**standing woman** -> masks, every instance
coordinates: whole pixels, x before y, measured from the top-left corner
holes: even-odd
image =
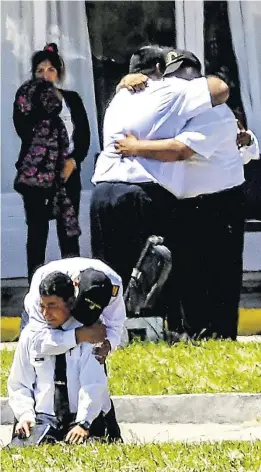
[[[81,233],[78,221],[81,187],[80,173],[81,164],[88,152],[90,141],[90,130],[87,115],[82,101],[77,92],[65,90],[57,87],[58,82],[63,80],[65,72],[64,60],[60,57],[56,43],[46,45],[43,50],[35,52],[31,59],[32,79],[24,83],[17,91],[14,103],[13,118],[15,129],[22,142],[19,158],[16,164],[17,172],[14,184],[14,189],[22,194],[28,231],[27,236],[27,254],[28,276],[29,284],[35,270],[45,262],[45,256],[49,227],[49,219],[57,219],[57,234],[62,258],[80,255],[79,244],[79,237]]]

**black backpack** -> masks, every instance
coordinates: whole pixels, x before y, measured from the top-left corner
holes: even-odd
[[[164,239],[159,236],[150,236],[147,240],[145,246],[135,267],[132,272],[131,278],[124,294],[124,298],[126,306],[127,316],[130,318],[143,316],[147,316],[147,309],[153,309],[156,301],[168,277],[172,267],[171,254],[168,248],[163,245]]]

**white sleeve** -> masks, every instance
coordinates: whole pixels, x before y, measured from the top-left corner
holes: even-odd
[[[260,159],[260,151],[258,141],[255,135],[251,130],[247,130],[247,131],[251,136],[252,144],[249,145],[251,146],[245,146],[240,148],[240,154],[243,160],[243,164],[246,165],[251,159],[256,160]]]
[[[210,158],[217,149],[224,137],[225,120],[222,120],[212,112],[207,112],[190,120],[184,127],[180,133],[180,134],[175,137],[176,140],[186,145],[196,153],[206,158]],[[236,141],[236,134],[235,139]]]
[[[29,339],[28,332],[25,328],[21,335],[16,349],[13,362],[7,384],[8,388],[9,404],[14,414],[15,418],[19,421],[35,421],[35,417],[34,404],[35,404],[33,387],[36,377],[34,369],[30,362],[29,355]]]
[[[45,327],[40,330],[33,332],[32,339],[34,344],[34,348],[37,354],[50,355],[57,355],[62,354],[68,351],[73,348],[77,346],[75,334],[75,329],[71,329],[66,331],[56,329],[52,329]]]
[[[24,307],[29,317],[29,321],[33,323],[35,327],[41,328],[45,324],[46,324],[42,314],[40,310],[40,296],[39,289],[41,281],[44,276],[43,268],[41,266],[34,274],[32,278],[29,290],[24,299]]]
[[[208,80],[204,77],[188,81],[184,80],[184,88],[181,95],[179,102],[179,115],[182,115],[186,121],[212,108],[211,96],[209,90],[207,81]]]
[[[89,346],[81,345],[82,350],[80,364],[80,388],[78,396],[78,407],[77,411],[76,422],[82,421],[86,421],[91,424],[94,420],[104,408],[104,406],[107,402],[107,412],[110,408],[110,403],[107,378],[104,370],[104,366],[99,363],[95,358]]]
[[[106,326],[107,330],[107,338],[110,342],[112,350],[115,350],[120,343],[123,331],[124,323],[126,319],[126,311],[125,304],[123,298],[123,289],[121,284],[118,293],[116,297],[112,297],[110,302],[108,306],[104,309],[101,318]]]

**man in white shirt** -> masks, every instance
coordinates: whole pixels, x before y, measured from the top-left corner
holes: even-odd
[[[178,194],[175,185],[168,188],[179,198],[179,209],[173,236],[177,238],[176,269],[181,282],[176,290],[181,293],[181,298],[187,332],[191,335],[198,336],[202,334],[207,336],[230,337],[236,340],[237,330],[239,297],[241,285],[244,217],[243,208],[243,185],[244,180],[243,161],[236,144],[237,132],[237,123],[231,111],[224,103],[191,119],[174,139],[151,141],[140,140],[135,142],[135,137],[129,135],[125,141],[120,141],[116,147],[122,156],[142,156],[172,165],[172,174],[176,175],[176,165],[182,172],[183,180]],[[197,58],[189,51],[177,51],[169,52],[165,76],[176,74],[189,80],[200,76],[201,66]]]
[[[106,261],[122,276],[124,290],[129,281],[132,270],[136,263],[147,238],[153,234],[165,237],[165,244],[172,249],[172,243],[169,230],[169,220],[175,224],[176,196],[169,191],[169,186],[175,185],[178,192],[181,182],[178,168],[175,176],[170,173],[171,165],[137,157],[120,158],[114,149],[115,140],[122,138],[127,130],[135,133],[142,139],[157,139],[175,136],[192,117],[226,100],[228,93],[228,89],[223,82],[216,78],[202,78],[189,82],[175,78],[162,80],[162,76],[165,67],[164,52],[160,47],[148,46],[140,49],[133,56],[130,63],[130,72],[143,72],[149,75],[148,86],[141,94],[133,94],[125,89],[120,90],[112,100],[106,112],[104,123],[104,148],[97,161],[92,181],[96,186],[93,191],[91,203],[91,239],[93,256]],[[173,315],[177,309],[175,297],[165,298],[164,312]]]
[[[9,403],[17,421],[15,428],[16,435],[21,438],[29,438],[32,432],[33,438],[37,432],[35,425],[45,425],[50,427],[43,441],[63,440],[75,444],[80,444],[90,436],[99,434],[95,421],[101,413],[105,415],[110,411],[111,405],[108,390],[107,379],[103,366],[94,358],[92,343],[81,343],[69,350],[65,354],[51,355],[39,353],[37,341],[29,323],[22,332],[15,354],[8,382]],[[88,274],[88,280],[89,288],[88,293],[83,292],[75,301],[73,282],[69,276],[60,272],[49,273],[40,283],[40,303],[41,311],[49,329],[53,331],[60,331],[65,334],[81,326],[72,313],[80,319],[84,319],[87,325],[91,324],[99,318],[99,307],[109,302],[111,286],[110,281],[91,269]],[[35,444],[40,440],[36,437]],[[103,284],[99,284],[102,278]]]
[[[37,269],[33,276],[29,290],[24,301],[25,312],[29,318],[30,329],[34,334],[35,349],[39,355],[57,355],[67,352],[71,349],[75,348],[78,344],[86,342],[94,344],[99,343],[100,345],[94,349],[96,356],[100,363],[104,364],[109,352],[115,350],[120,343],[123,335],[126,331],[124,324],[126,317],[126,311],[123,296],[123,291],[121,279],[117,273],[104,263],[98,260],[91,259],[80,257],[76,257],[53,261]],[[79,300],[81,294],[86,292],[88,285],[89,270],[93,270],[100,273],[110,281],[110,296],[107,304],[100,306],[99,311],[100,321],[104,324],[96,323],[86,325],[84,317],[82,319],[83,326],[72,327],[65,331],[50,329],[45,320],[41,312],[39,288],[42,280],[49,274],[56,271],[69,275],[75,286],[75,294],[77,298],[77,304],[74,309],[80,310]],[[112,404],[108,420],[110,431],[110,435],[117,437],[121,435],[116,421],[113,403]],[[86,307],[83,312],[85,317],[86,311]],[[80,316],[77,312],[77,320]],[[95,313],[92,309],[91,313]]]
[[[120,276],[106,264],[98,260],[81,257],[73,257],[49,262],[37,269],[33,276],[29,290],[25,297],[24,304],[25,310],[28,315],[31,326],[37,333],[39,352],[49,354],[59,354],[75,347],[77,343],[85,342],[96,343],[103,342],[104,349],[107,353],[111,350],[115,350],[120,343],[124,328],[124,324],[126,317],[126,312],[123,297],[123,290]],[[42,279],[52,272],[57,271],[64,273],[70,276],[75,285],[76,295],[80,292],[85,290],[85,285],[84,272],[92,269],[102,272],[111,280],[111,296],[108,305],[103,307],[100,313],[100,318],[106,329],[105,331],[101,325],[95,324],[89,327],[83,326],[82,328],[70,330],[65,333],[49,329],[41,312],[39,287]]]

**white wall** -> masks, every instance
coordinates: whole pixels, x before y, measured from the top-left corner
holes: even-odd
[[[1,278],[12,278],[27,277],[26,250],[25,252],[26,236],[26,226],[24,216],[22,201],[21,197],[17,194],[13,193],[4,193],[1,199],[2,206],[1,225]],[[91,254],[90,249],[89,212],[89,206],[91,190],[82,192],[81,208],[80,213],[80,222],[82,233],[80,238],[81,254],[83,256],[90,257]],[[60,258],[60,252],[58,246],[55,225],[55,221],[50,221],[50,232],[48,242],[46,257],[46,261]]]

